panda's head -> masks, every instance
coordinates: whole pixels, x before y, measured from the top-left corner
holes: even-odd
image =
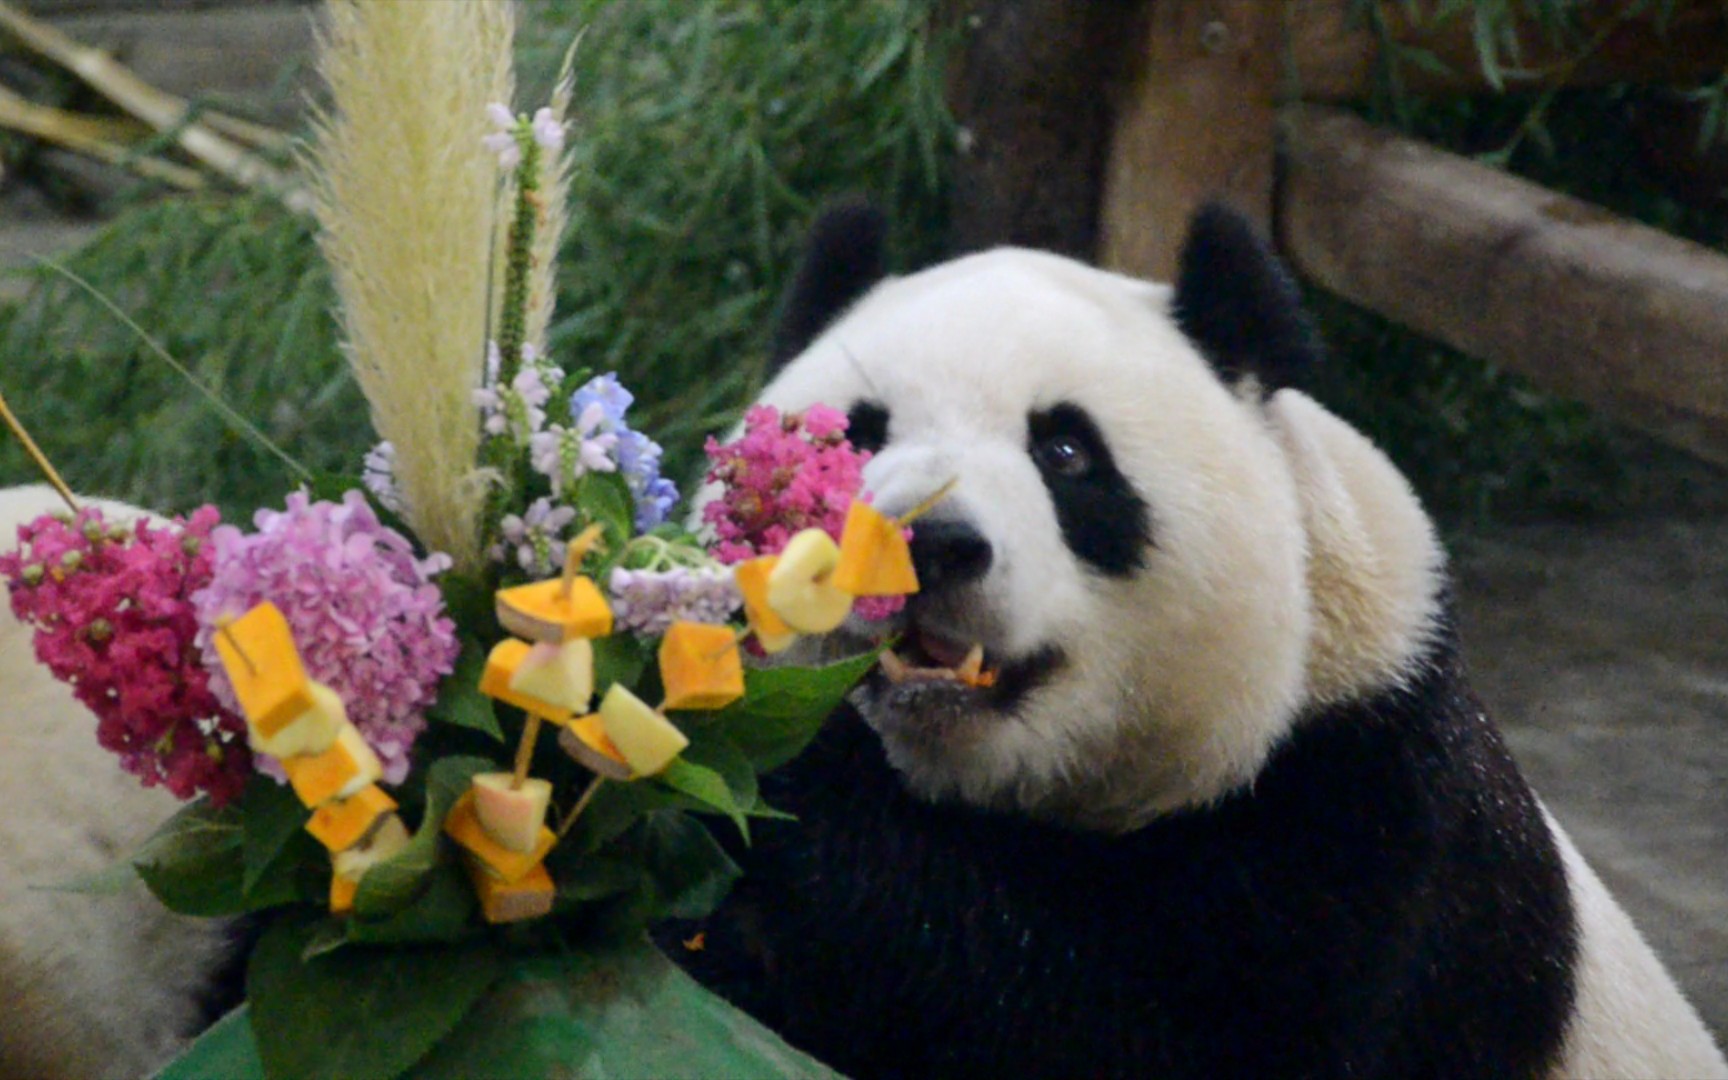
[[[1242,218],[1215,206],[1195,218],[1174,288],[1140,282],[1050,255],[1009,249],[968,256],[904,278],[884,278],[881,219],[855,205],[832,211],[819,222],[784,309],[773,360],[782,366],[761,399],[788,412],[822,402],[848,413],[853,443],[875,452],[863,475],[878,507],[901,514],[953,479],[953,493],[914,525],[913,555],[923,587],[894,624],[848,623],[845,634],[898,634],[897,652],[911,667],[952,667],[979,644],[995,685],[874,673],[855,700],[911,789],[933,799],[957,799],[1103,829],[1130,829],[1161,813],[1208,802],[1250,781],[1273,746],[1307,711],[1396,683],[1418,666],[1436,617],[1441,558],[1426,517],[1398,473],[1363,438],[1289,386],[1316,360],[1317,347],[1290,280]]]

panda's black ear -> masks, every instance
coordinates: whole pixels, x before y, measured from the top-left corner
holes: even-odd
[[[1192,220],[1180,258],[1174,305],[1178,326],[1197,344],[1226,381],[1254,375],[1267,391],[1306,384],[1322,355],[1319,339],[1303,307],[1295,281],[1252,224],[1238,212],[1219,202],[1204,204]]]
[[[807,241],[801,264],[781,301],[769,357],[770,375],[800,353],[856,300],[885,275],[887,222],[882,213],[863,199],[853,198],[830,205],[818,218]]]

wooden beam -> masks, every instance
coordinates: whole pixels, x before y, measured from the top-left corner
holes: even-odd
[[[1275,104],[1283,26],[1280,6],[1257,0],[1162,0],[1151,5],[1141,66],[1119,109],[1104,178],[1099,258],[1106,267],[1154,280],[1171,280],[1191,212],[1205,199],[1222,197],[1264,226],[1270,219],[1275,133]]]
[[[1558,394],[1583,401],[1708,460],[1728,465],[1728,259],[1718,253],[1324,107],[1297,104],[1282,111],[1285,163],[1278,216],[1283,247],[1304,274],[1344,297],[1463,351],[1520,373]]]
[[[1577,10],[1579,40],[1557,45],[1544,30],[1526,21],[1518,25],[1519,61],[1502,74],[1505,87],[1586,86],[1623,82],[1675,84],[1713,77],[1728,67],[1728,6],[1717,0],[1674,0],[1668,19],[1658,20],[1653,9],[1630,15],[1624,0],[1591,0]],[[1341,101],[1364,99],[1373,92],[1382,41],[1369,27],[1352,18],[1353,0],[1285,0],[1283,7],[1288,60],[1282,92],[1286,99]],[[1480,93],[1493,89],[1481,68],[1469,10],[1436,23],[1431,14],[1434,0],[1423,0],[1414,20],[1403,3],[1381,0],[1378,9],[1394,42],[1431,53],[1447,70],[1439,71],[1406,63],[1399,70],[1406,89],[1420,93],[1451,92]],[[1593,44],[1580,60],[1578,45]]]

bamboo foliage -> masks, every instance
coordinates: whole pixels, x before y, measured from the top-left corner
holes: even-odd
[[[406,501],[408,522],[427,545],[450,554],[459,568],[472,569],[479,563],[478,512],[485,492],[476,465],[479,431],[471,394],[482,376],[490,299],[488,277],[498,172],[496,160],[483,146],[487,103],[511,100],[512,6],[483,0],[401,3],[384,0],[333,0],[320,42],[320,68],[330,88],[330,110],[317,116],[310,160],[321,247],[334,277],[346,357],[368,402],[377,433],[396,448],[396,479]]]

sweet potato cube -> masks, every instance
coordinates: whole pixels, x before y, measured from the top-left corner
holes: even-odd
[[[718,710],[744,695],[744,681],[741,657],[734,631],[729,626],[677,621],[666,631],[659,650],[659,666],[665,690],[665,709]]]
[[[399,853],[409,844],[411,837],[400,817],[392,812],[385,815],[369,835],[350,848],[333,854],[333,867],[336,875],[357,883],[372,866]]]
[[[500,623],[510,632],[531,640],[558,644],[572,639],[605,637],[611,633],[613,621],[610,607],[599,589],[590,578],[578,576],[573,579],[569,595],[565,596],[561,577],[501,590],[496,595],[496,613]]]
[[[333,915],[346,915],[352,912],[358,887],[358,880],[344,877],[333,873],[329,896],[329,908]]]
[[[494,647],[489,655],[479,686],[482,693],[526,711],[531,711],[556,724],[566,724],[573,714],[569,708],[521,693],[511,688],[511,684],[518,670],[531,651],[530,643],[512,638],[507,638]]]
[[[832,574],[832,584],[837,588],[856,597],[879,596],[899,596],[917,592],[919,587],[903,528],[896,522],[860,499],[854,499],[849,508],[841,540],[839,561]]]
[[[270,736],[264,736],[254,726],[250,731],[250,741],[254,750],[284,759],[299,755],[320,754],[332,746],[348,723],[345,705],[333,689],[322,683],[311,681],[309,687],[313,705]]]
[[[812,527],[798,532],[786,545],[768,576],[767,599],[769,607],[789,626],[804,633],[825,633],[838,627],[850,612],[854,597],[833,585],[831,576],[839,561],[839,549],[831,537],[821,529]]]
[[[314,705],[309,682],[285,617],[273,603],[265,600],[225,626],[214,637],[217,651],[249,725],[264,739],[273,736]]]
[[[284,758],[281,763],[296,793],[307,806],[316,808],[334,799],[348,798],[382,777],[382,763],[353,724],[346,724],[331,745],[321,753]]]
[[[600,716],[595,714],[575,719],[558,734],[558,745],[571,757],[594,773],[615,780],[629,780],[633,775],[630,765],[607,736]]]
[[[508,772],[476,774],[472,779],[473,805],[478,822],[492,840],[512,851],[525,853],[533,850],[540,839],[540,831],[545,823],[551,792],[550,781],[527,777],[520,788],[511,790],[513,775]]]
[[[376,785],[368,785],[352,796],[327,803],[316,809],[305,828],[333,853],[351,848],[365,838],[381,817],[398,808],[396,801]]]
[[[799,635],[769,607],[767,597],[767,580],[778,560],[778,556],[763,556],[737,564],[735,568],[735,578],[742,596],[749,625],[756,639],[766,653],[773,654],[782,651],[793,643]]]
[[[509,689],[519,695],[579,713],[586,712],[593,695],[593,645],[588,639],[572,639],[561,644],[535,643],[518,664],[510,680]]]
[[[513,922],[540,917],[550,913],[555,896],[555,887],[543,864],[536,863],[525,875],[513,882],[506,882],[490,872],[484,864],[471,856],[465,860],[471,881],[479,898],[485,919],[492,924]]]
[[[661,771],[688,746],[689,740],[678,728],[625,687],[614,683],[603,699],[599,712],[606,734],[636,774],[649,777]]]
[[[480,823],[474,811],[474,794],[471,790],[461,795],[446,818],[443,830],[458,844],[482,862],[507,884],[518,881],[540,863],[556,842],[555,834],[543,825],[534,846],[529,852],[511,851],[491,838]]]

